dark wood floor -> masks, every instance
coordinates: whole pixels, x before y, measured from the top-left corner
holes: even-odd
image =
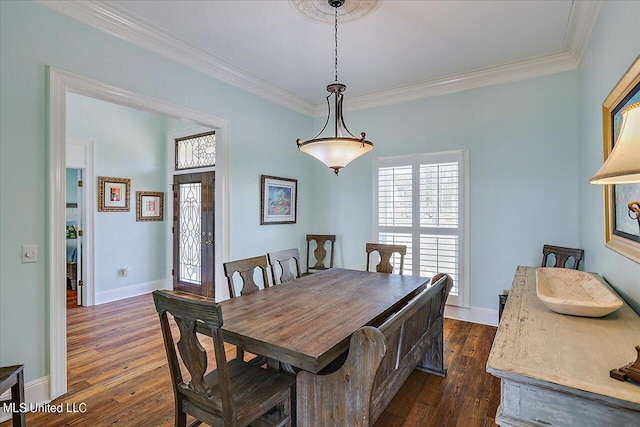
[[[68,310],[68,393],[51,404],[86,404],[86,413],[64,413],[60,414],[28,413],[27,418],[28,426],[109,426],[113,425],[134,426],[173,426],[173,397],[158,318],[150,294],[93,307],[77,307],[70,303]],[[485,364],[497,328],[446,319],[445,324],[445,346],[448,375],[444,378],[414,371],[377,422],[375,427],[404,426],[495,426],[494,418],[499,401],[499,381],[485,372]],[[232,346],[228,350],[229,359],[236,354]],[[1,427],[11,425],[6,421]]]

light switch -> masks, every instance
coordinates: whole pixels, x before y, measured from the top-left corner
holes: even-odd
[[[22,263],[36,263],[37,261],[37,245],[23,245],[22,248]]]

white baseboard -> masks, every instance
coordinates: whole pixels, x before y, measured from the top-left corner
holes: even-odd
[[[467,308],[447,305],[445,308],[445,317],[469,322],[494,326],[498,326],[498,310],[488,309],[477,307],[471,307]]]
[[[25,384],[25,403],[30,404],[45,404],[50,402],[50,383],[49,376],[45,376],[29,382]],[[8,421],[12,417],[11,413],[5,412],[0,404],[0,422]],[[11,399],[11,390],[8,390],[0,396],[0,401]]]
[[[159,280],[140,283],[128,286],[100,292],[96,292],[95,299],[95,304],[98,305],[123,299],[145,294],[152,292],[156,290],[165,288],[165,282],[164,278]]]

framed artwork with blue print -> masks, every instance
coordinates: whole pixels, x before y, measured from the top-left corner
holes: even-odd
[[[294,224],[297,220],[297,179],[291,179],[265,175],[261,175],[261,186],[260,225],[285,224]]]

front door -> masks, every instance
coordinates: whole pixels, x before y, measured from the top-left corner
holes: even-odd
[[[213,299],[214,295],[214,188],[215,172],[206,172],[175,175],[173,189],[174,204],[173,233],[173,289],[196,294]]]

